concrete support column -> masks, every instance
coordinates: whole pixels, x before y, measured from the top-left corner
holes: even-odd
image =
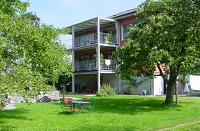
[[[121,45],[120,44],[120,24],[118,20],[115,21],[116,34],[117,44]]]
[[[72,75],[72,93],[75,93],[75,77],[76,76]]]
[[[116,33],[116,37],[117,43],[120,47],[120,27],[121,29],[119,21],[117,19],[115,22]],[[119,82],[119,86],[118,84],[119,88],[118,93],[122,93],[122,87],[121,82],[122,84],[121,75],[118,76]],[[117,49],[119,47],[116,47],[116,51]],[[117,68],[118,68],[117,64],[116,67]]]
[[[97,65],[98,69],[97,81],[98,83],[98,91],[96,92],[100,92],[100,21],[98,16],[97,21],[97,44],[98,42],[97,48],[97,52],[96,50],[97,54],[97,63],[98,67]]]
[[[74,67],[75,57],[75,53],[74,49],[75,45],[74,46],[75,42],[74,43],[75,39],[75,35],[74,26],[72,26],[72,72],[76,71],[75,70]],[[75,93],[75,82],[74,73],[72,76],[72,93]]]

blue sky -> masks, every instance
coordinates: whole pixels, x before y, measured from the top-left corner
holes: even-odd
[[[23,1],[29,1],[30,3],[30,7],[26,10],[29,12],[37,13],[36,14],[41,20],[44,23],[52,25],[55,27],[66,27],[86,20],[99,16],[101,17],[105,17],[119,13],[123,11],[135,8],[140,4],[146,0],[20,0]]]
[[[27,11],[30,12],[34,12],[38,15],[37,16],[41,18],[41,21],[47,24],[51,24],[55,27],[64,27],[89,19],[93,18],[98,16],[105,17],[116,14],[129,9],[135,8],[145,0],[29,0],[30,4],[30,6]],[[24,1],[28,1],[26,0],[21,0]]]

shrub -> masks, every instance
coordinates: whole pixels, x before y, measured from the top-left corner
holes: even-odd
[[[131,89],[130,91],[132,95],[137,95],[137,90],[135,89]]]
[[[116,91],[114,89],[110,84],[104,83],[101,85],[101,92],[103,92],[108,93],[106,94],[113,96],[111,95],[116,95]]]

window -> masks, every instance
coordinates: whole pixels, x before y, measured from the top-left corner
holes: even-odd
[[[126,24],[127,25],[122,25],[122,40],[126,40],[128,36],[128,32],[131,27],[137,28],[141,28],[146,25],[144,24],[147,23],[143,20],[138,21],[136,24],[135,22],[132,26],[132,23]]]
[[[112,53],[105,53],[103,54],[104,58],[105,59],[112,59]]]
[[[129,24],[126,24],[128,25],[122,25],[122,40],[126,40],[128,36],[128,32],[129,28],[133,25]]]

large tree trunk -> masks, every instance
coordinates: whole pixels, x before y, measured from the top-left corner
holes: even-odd
[[[174,89],[174,85],[168,85],[167,88],[166,98],[165,103],[166,105],[171,106],[173,105],[173,101]]]
[[[173,91],[175,91],[174,88],[176,81],[177,76],[172,74],[170,74],[170,76],[167,86],[167,90],[165,104],[169,106],[172,106],[173,104],[173,96],[175,92]]]

